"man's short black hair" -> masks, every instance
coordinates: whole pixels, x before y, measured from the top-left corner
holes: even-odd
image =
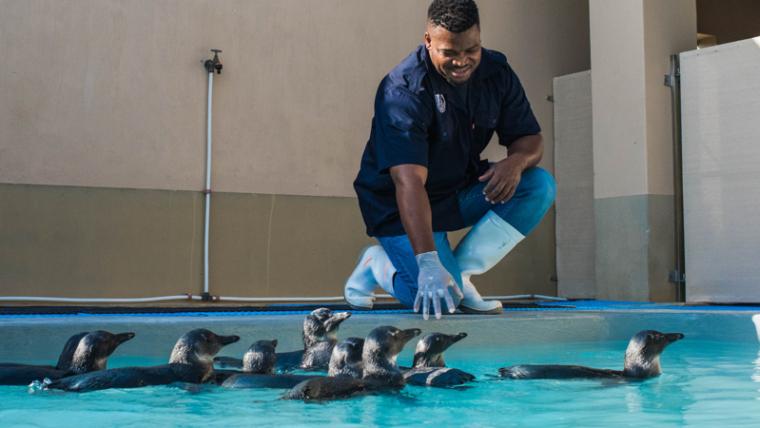
[[[437,26],[440,26],[453,33],[460,33],[466,31],[474,25],[479,25],[479,13],[476,3],[472,0],[434,0],[430,5],[428,9],[428,20]]]

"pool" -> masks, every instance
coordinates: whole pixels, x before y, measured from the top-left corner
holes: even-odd
[[[401,310],[377,314],[357,313],[341,327],[340,337],[363,336],[373,327],[385,324],[449,333],[464,331],[470,335],[447,352],[447,364],[475,374],[479,380],[463,390],[408,387],[399,394],[365,397],[319,404],[280,400],[283,390],[227,390],[211,386],[188,390],[172,386],[75,394],[46,391],[30,393],[26,387],[0,387],[0,426],[142,426],[150,423],[162,426],[305,426],[324,423],[333,426],[404,426],[408,425],[521,426],[760,426],[760,346],[752,318],[756,312],[749,308],[713,310],[645,306],[636,308],[520,311],[492,317],[452,316],[437,322],[425,322]],[[165,363],[177,337],[190,329],[204,327],[221,334],[238,334],[242,340],[222,350],[224,355],[240,356],[254,339],[278,338],[280,351],[300,348],[300,325],[305,312],[278,314],[175,314],[171,316],[130,315],[20,316],[0,317],[1,340],[0,361],[53,362],[68,335],[85,330],[136,331],[137,337],[121,346],[109,360],[109,367]],[[642,383],[606,384],[598,381],[502,380],[490,378],[502,366],[523,363],[568,363],[620,369],[629,336],[642,329],[683,332],[687,338],[670,346],[662,356],[663,376]],[[414,344],[409,344],[399,358],[401,364],[410,362]]]

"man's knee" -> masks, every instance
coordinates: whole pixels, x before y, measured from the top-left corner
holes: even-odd
[[[554,202],[556,195],[556,182],[554,178],[549,172],[542,168],[538,167],[534,167],[524,171],[521,180],[526,180],[529,188],[536,198],[540,198],[542,201],[541,205],[544,210],[547,210]]]

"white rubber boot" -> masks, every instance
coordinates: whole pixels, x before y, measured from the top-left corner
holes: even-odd
[[[464,298],[458,308],[466,313],[491,314],[497,314],[502,312],[502,304],[498,301],[484,301],[470,280],[471,275],[481,274],[489,270],[494,266],[520,242],[525,238],[520,232],[492,211],[489,210],[460,242],[454,253],[462,274],[463,290]]]
[[[372,309],[375,298],[373,291],[379,286],[393,296],[393,277],[396,271],[382,246],[378,245],[374,245],[366,248],[362,253],[356,267],[346,282],[344,290],[344,298],[351,307],[359,309]]]

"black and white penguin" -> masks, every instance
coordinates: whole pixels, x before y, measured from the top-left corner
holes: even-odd
[[[297,369],[310,370],[327,370],[332,350],[337,342],[337,335],[341,323],[352,316],[347,312],[333,312],[327,308],[317,308],[304,318],[302,333],[304,350],[277,353],[277,363],[275,367],[275,371],[289,371]],[[244,362],[240,359],[229,357],[216,357],[215,362],[218,368],[241,370]]]
[[[463,332],[456,335],[450,335],[439,333],[432,333],[425,336],[418,341],[415,351],[412,368],[404,371],[404,377],[407,384],[422,386],[447,387],[461,385],[473,381],[475,376],[458,369],[446,367],[443,355],[446,350],[455,343],[468,336]]]
[[[261,340],[253,344],[244,355],[242,372],[222,371],[217,371],[217,383],[226,388],[244,389],[253,388],[275,388],[288,389],[305,380],[315,377],[306,375],[280,374],[273,374],[277,357],[276,350],[277,340]]]
[[[362,378],[358,379],[347,376],[327,377],[321,377],[308,380],[297,385],[283,397],[287,399],[314,400],[326,400],[344,398],[374,392],[400,390],[405,384],[403,375],[396,362],[397,357],[407,342],[420,334],[419,328],[402,330],[391,326],[384,326],[373,329],[365,339],[362,352],[363,370]]]
[[[52,381],[46,381],[45,388],[77,392],[85,392],[113,388],[134,388],[155,385],[164,385],[177,382],[196,383],[203,383],[213,377],[213,358],[222,347],[238,341],[239,336],[220,336],[206,329],[196,329],[185,334],[177,341],[170,356],[169,363],[165,365],[146,367],[128,367],[105,370],[67,377]]]
[[[625,380],[642,380],[661,375],[660,355],[669,344],[684,338],[682,333],[663,333],[652,330],[645,330],[634,335],[629,342],[625,355],[624,367],[623,371],[617,370],[601,369],[571,365],[518,365],[499,369],[500,377],[512,379],[565,379],[588,378],[609,378]]]
[[[277,357],[276,354],[277,339],[273,340],[259,340],[252,345],[244,355],[243,362],[242,371],[247,373],[258,374],[273,374]]]
[[[101,370],[106,368],[108,358],[116,349],[121,344],[133,338],[135,334],[130,332],[115,334],[105,331],[96,331],[92,332],[83,332],[70,337],[63,349],[56,366],[32,365],[13,363],[3,363],[0,367],[0,385],[28,385],[32,382],[46,378],[51,379],[57,379],[67,376]]]
[[[328,370],[328,376],[336,377],[337,376],[345,376],[355,378],[361,378],[363,375],[363,368],[362,355],[364,343],[364,338],[349,337],[336,345],[333,349],[330,360]]]

